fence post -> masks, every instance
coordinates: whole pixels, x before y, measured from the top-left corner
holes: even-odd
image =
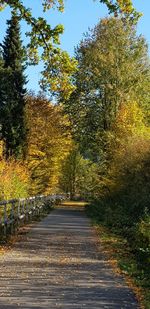
[[[11,223],[10,221],[11,229],[11,234],[13,234],[14,230],[14,220],[15,216],[14,215],[14,201],[12,201],[11,204],[10,217]]]
[[[20,218],[21,213],[20,212],[20,205],[21,201],[19,198],[17,205],[17,230],[18,230]]]
[[[28,220],[28,215],[29,203],[29,199],[28,198],[24,200],[24,206],[25,218],[25,222],[29,221]]]
[[[40,215],[44,210],[46,205],[49,204],[53,206],[54,205],[59,201],[60,201],[64,198],[60,195],[53,195],[55,194],[48,196],[39,195],[39,196],[30,197],[25,199],[14,199],[6,201],[2,201],[0,202],[0,206],[3,207],[2,212],[2,217],[0,221],[0,225],[2,226],[2,233],[6,238],[8,231],[8,226],[9,228],[9,232],[12,234],[17,229],[18,229],[20,222],[20,220],[23,220],[24,224],[26,222],[35,215]]]
[[[6,238],[7,234],[7,204],[4,204],[4,220],[3,218],[4,224],[4,235]]]

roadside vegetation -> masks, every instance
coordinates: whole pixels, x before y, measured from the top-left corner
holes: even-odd
[[[150,309],[150,275],[149,268],[145,266],[143,262],[140,263],[138,257],[132,247],[129,243],[126,237],[113,230],[101,221],[98,220],[93,211],[95,205],[91,205],[87,210],[88,216],[92,219],[92,223],[96,230],[99,240],[98,246],[100,245],[101,249],[105,254],[110,264],[113,268],[115,272],[123,275],[128,285],[133,289],[136,296],[139,302],[141,309],[145,308],[146,309]]]
[[[72,124],[72,130],[74,138],[78,145],[78,155],[74,164],[76,172],[76,178],[73,174],[75,192],[91,201],[88,211],[103,231],[107,232],[107,240],[110,236],[110,247],[118,246],[122,256],[119,264],[126,269],[130,275],[133,273],[136,283],[146,291],[146,308],[148,308],[149,300],[148,292],[150,273],[150,189],[150,136],[149,117],[150,113],[149,104],[150,69],[147,45],[144,37],[136,35],[136,27],[129,22],[124,23],[122,18],[103,18],[94,29],[87,33],[76,49],[76,58],[78,62],[78,70],[75,75],[76,89],[72,94],[69,101],[64,101],[64,107]],[[86,166],[85,171],[80,178],[81,167],[78,173],[78,167],[81,162],[80,156],[88,161],[89,170]],[[85,186],[81,191],[81,184],[80,179]],[[112,236],[116,239],[113,245]],[[84,168],[85,161],[81,164]],[[123,258],[124,253],[127,260]],[[88,170],[88,177],[85,176]],[[121,242],[124,244],[121,248]]]
[[[0,136],[1,140],[0,149],[0,200],[41,194],[62,193],[68,194],[71,198],[87,200],[91,205],[86,207],[89,214],[97,224],[105,245],[109,244],[118,260],[123,271],[133,275],[137,284],[145,290],[145,308],[148,308],[148,295],[150,260],[150,128],[150,66],[147,42],[142,35],[138,36],[136,26],[139,15],[134,9],[130,0],[122,1],[99,1],[107,4],[109,11],[115,13],[108,17],[101,19],[94,29],[88,31],[76,48],[74,58],[70,58],[68,54],[59,49],[59,35],[63,32],[63,28],[60,24],[52,30],[43,18],[35,19],[30,11],[19,1],[0,1],[0,8],[4,10],[6,2],[12,9],[12,17],[7,23],[6,36],[0,46]],[[25,69],[28,64],[37,64],[40,59],[38,52],[39,47],[43,51],[41,57],[45,64],[41,84],[44,92],[49,88],[51,96],[55,98],[55,105],[45,97],[45,92],[38,95],[28,92],[26,88],[27,80]],[[28,34],[30,42],[26,53],[21,37],[20,24],[20,19],[24,19],[32,30]],[[44,1],[44,10],[59,3],[59,9],[63,11],[63,1]],[[44,35],[41,39],[41,30]]]

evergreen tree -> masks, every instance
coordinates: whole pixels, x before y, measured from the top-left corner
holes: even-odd
[[[1,78],[3,70],[3,63],[2,52],[0,48],[0,80],[2,83],[2,78]],[[0,140],[2,135],[1,129],[2,131],[1,122],[0,125]],[[1,100],[1,84],[0,86],[0,102]]]
[[[17,158],[22,156],[24,148],[25,142],[26,131],[25,127],[24,114],[25,100],[26,88],[25,90],[26,79],[24,75],[24,70],[25,68],[23,64],[24,60],[24,50],[22,46],[22,42],[20,36],[20,29],[19,20],[15,12],[12,12],[12,16],[10,20],[7,21],[8,27],[4,41],[2,46],[3,50],[3,68],[0,75],[1,82],[0,91],[0,119],[2,131],[2,137],[4,141],[5,145],[5,154],[6,158],[13,155]]]

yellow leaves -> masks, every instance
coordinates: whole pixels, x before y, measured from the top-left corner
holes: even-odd
[[[34,47],[35,48],[31,47],[33,48],[29,47],[31,48],[27,48],[27,55],[30,60],[30,63],[36,65],[34,64],[38,64],[40,60],[40,55],[39,57],[38,49]]]
[[[68,99],[73,91],[74,91],[75,87],[72,81],[73,74],[76,72],[77,67],[77,63],[74,59],[69,57],[69,56],[66,52],[62,51],[56,46],[60,44],[60,36],[63,32],[63,25],[57,25],[53,30],[44,18],[41,17],[37,18],[33,17],[31,9],[24,6],[21,0],[16,1],[6,0],[8,1],[0,0],[0,11],[7,4],[12,8],[16,9],[19,15],[19,17],[27,22],[27,24],[31,26],[31,31],[25,34],[29,36],[30,40],[28,47],[28,57],[32,64],[38,64],[41,59],[44,63],[43,77],[40,83],[44,90],[47,89],[54,94],[60,94],[65,98],[63,99]],[[121,11],[125,14],[131,14],[133,20],[133,17],[137,17],[139,15],[133,7],[131,0],[118,0],[114,1],[108,0],[100,0],[100,2],[106,4],[110,12],[116,12]],[[61,13],[64,9],[64,0],[40,0],[43,6],[44,12],[49,9],[56,7]],[[38,51],[40,47],[40,53]],[[107,23],[107,20],[104,21]]]
[[[55,49],[51,49],[51,51],[47,53],[47,50],[42,56],[44,61],[46,62],[45,69],[42,73],[43,77],[41,81],[40,82],[41,86],[45,89],[46,88],[51,92],[55,94],[58,93],[62,95],[65,99],[68,99],[70,95],[73,91],[75,87],[72,82],[72,76],[75,72],[77,69],[77,61],[73,58],[70,57],[67,52],[63,51],[62,52],[59,48]]]
[[[3,155],[3,141],[0,141],[0,161],[2,159]]]
[[[43,2],[42,0],[44,11],[45,11],[52,8],[52,7],[56,6],[59,11],[62,12],[64,11],[64,1],[62,0],[44,0]]]
[[[5,6],[1,4],[0,5],[0,12],[4,10]]]
[[[144,121],[144,117],[142,111],[136,102],[130,102],[126,104],[124,104],[122,105],[118,113],[114,127],[114,129],[117,134],[119,133],[119,136],[122,137],[128,136],[138,132],[142,134],[143,133],[145,128]]]
[[[106,177],[102,177],[101,185],[101,189],[102,193],[107,195],[109,191],[113,193],[123,189],[126,184],[127,178],[131,177],[131,182],[130,186],[132,186],[133,178],[135,183],[143,183],[143,186],[148,187],[147,181],[149,177],[149,173],[148,166],[146,170],[145,168],[146,164],[148,165],[148,159],[150,156],[150,128],[145,125],[144,120],[143,112],[142,111],[136,102],[129,102],[126,104],[122,104],[119,111],[111,131],[107,132],[106,138],[107,156],[107,161],[108,166],[107,173]],[[133,176],[136,175],[137,179]]]
[[[69,130],[69,122],[67,117],[63,115],[63,111],[61,106],[56,106],[52,105],[49,101],[42,97],[29,97],[27,101],[27,120],[29,129],[28,140],[28,165],[31,175],[31,194],[45,193],[46,194],[54,192],[57,190],[59,178],[61,167],[62,162],[67,154],[71,146],[71,136]]]
[[[119,6],[121,11],[127,13],[131,13],[133,11],[133,7],[132,2],[131,0],[117,0]]]
[[[133,1],[131,0],[100,0],[101,3],[105,3],[107,5],[109,12],[110,13],[114,13],[115,16],[117,16],[119,12],[120,13],[124,14],[126,18],[129,17],[133,20],[133,18],[136,22],[141,15],[140,13],[136,11],[136,10],[133,6]]]
[[[132,17],[133,20],[134,18],[135,22],[143,15],[141,13],[136,11],[136,10],[133,6],[133,1],[131,0],[117,0],[117,1],[119,8],[120,12],[125,14],[127,17],[127,15]]]
[[[105,132],[100,131],[100,135],[96,137],[101,149],[104,149],[104,155],[99,152],[100,164],[99,176],[100,175],[98,184],[96,192],[99,196],[108,195],[109,192],[114,192],[123,188],[127,179],[128,174],[137,175],[143,168],[144,172],[144,179],[148,178],[146,170],[144,170],[143,165],[146,160],[150,155],[150,129],[145,126],[144,121],[143,113],[140,108],[136,102],[129,102],[126,104],[122,104],[119,111],[114,124],[113,128],[111,127],[110,131],[106,130]]]
[[[29,175],[26,167],[20,162],[12,159],[6,162],[4,159],[1,159],[0,164],[0,199],[9,199],[14,198],[27,197],[28,193],[29,179]]]
[[[57,7],[57,9],[61,12],[63,12],[64,8],[64,1],[62,0],[40,0],[42,5],[43,5],[43,7],[44,11],[48,10],[52,8]],[[17,1],[5,0],[1,0],[0,3],[0,10],[1,10],[7,5],[9,5],[15,8],[19,8],[18,7],[22,8],[22,1]]]

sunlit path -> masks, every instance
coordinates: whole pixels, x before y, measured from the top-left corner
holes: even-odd
[[[103,254],[97,251],[96,242],[96,236],[90,225],[89,219],[85,216],[84,212],[77,209],[67,207],[63,208],[60,207],[55,210],[46,218],[41,222],[36,224],[28,234],[24,237],[24,241],[19,241],[14,245],[12,250],[0,256],[0,309],[4,308],[13,309],[17,308],[32,309],[53,309],[57,308],[68,309],[77,309],[86,308],[90,309],[109,308],[117,309],[126,308],[130,309],[135,308],[139,308],[133,294],[120,276],[115,275],[108,265],[104,258]]]

